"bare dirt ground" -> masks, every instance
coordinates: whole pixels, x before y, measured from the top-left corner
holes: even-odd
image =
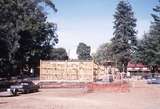
[[[83,89],[78,88],[76,89],[41,89],[40,92],[36,93],[27,94],[23,94],[19,96],[13,97],[0,97],[0,109],[160,109],[160,85],[151,85],[143,84],[145,83],[138,81],[140,82],[132,82],[132,87],[129,92],[121,93],[123,92],[107,92],[101,91],[88,93]]]

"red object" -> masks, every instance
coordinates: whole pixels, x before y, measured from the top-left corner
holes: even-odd
[[[146,66],[141,63],[136,64],[130,63],[128,63],[128,68],[146,68]]]

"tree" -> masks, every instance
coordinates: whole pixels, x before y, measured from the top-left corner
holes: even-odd
[[[50,50],[49,59],[50,60],[68,60],[68,56],[66,50],[63,48],[53,48]]]
[[[0,54],[0,74],[5,74],[7,71],[8,73],[7,75],[12,74],[10,73],[15,71],[13,70],[18,68],[16,67],[21,67],[18,69],[23,69],[24,65],[26,64],[28,65],[34,61],[32,60],[36,60],[44,57],[42,54],[47,54],[45,53],[44,52],[44,48],[51,47],[57,43],[57,36],[55,32],[56,30],[56,25],[52,23],[50,23],[46,21],[47,17],[39,3],[45,3],[49,6],[55,11],[56,11],[55,6],[51,1],[52,0],[1,0],[0,3],[0,17],[1,15],[0,24]]]
[[[78,56],[78,59],[81,60],[91,60],[92,59],[91,55],[90,57],[91,47],[86,45],[85,43],[79,43],[78,47],[77,48],[76,52]]]
[[[132,54],[133,53],[137,42],[136,39],[136,29],[135,31],[136,24],[136,20],[134,16],[134,11],[133,13],[132,8],[128,1],[120,1],[116,9],[117,11],[115,12],[114,19],[114,26],[113,28],[115,29],[113,34],[114,36],[111,41],[112,41],[112,50],[118,63],[119,69],[121,71],[127,72],[127,66],[129,61],[130,61]]]
[[[113,58],[112,50],[111,49],[111,45],[112,47],[111,43],[105,43],[101,45],[97,50],[93,57],[96,63],[100,64],[101,65],[105,65],[106,63],[106,62],[115,60]]]
[[[0,55],[0,72],[2,73],[4,71],[8,72],[9,69],[10,71],[12,61],[12,57],[18,48],[18,39],[19,41],[18,31],[22,28],[22,24],[18,15],[17,8],[15,7],[16,1],[2,0],[0,2],[0,18],[1,16],[0,23],[0,47],[1,45],[0,52],[1,50]]]
[[[158,68],[158,67],[160,64],[160,2],[159,0],[159,5],[157,5],[154,9],[153,7],[153,12],[154,10],[155,14],[151,14],[153,18],[154,21],[151,24],[150,28],[149,33],[144,34],[143,38],[138,45],[137,55],[138,59],[137,60],[149,66],[150,66],[151,70],[152,74],[153,73],[157,72]]]

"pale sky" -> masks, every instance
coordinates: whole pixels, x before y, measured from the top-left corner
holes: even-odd
[[[64,47],[67,51],[69,54],[70,58],[75,58],[77,57],[76,53],[76,49],[79,42],[83,42],[90,46],[91,46],[92,52],[93,52],[102,44],[106,42],[109,42],[110,40],[113,36],[113,20],[114,22],[113,16],[116,10],[116,6],[117,6],[119,0],[54,0],[54,2],[58,11],[57,13],[52,13],[54,12],[47,8],[48,12],[48,21],[53,22],[57,24],[58,28],[57,32],[59,37],[59,43],[55,46],[58,47]],[[137,36],[138,38],[142,37],[143,33],[148,31],[150,23],[152,20],[152,18],[150,14],[153,13],[152,9],[157,3],[158,5],[158,0],[129,0],[135,13],[135,17],[137,18],[137,28],[136,28],[138,32]]]

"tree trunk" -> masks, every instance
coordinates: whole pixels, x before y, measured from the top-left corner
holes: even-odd
[[[126,75],[127,71],[128,62],[125,62],[124,65],[124,71]]]
[[[159,70],[158,69],[157,65],[153,65],[155,66],[151,66],[151,73],[152,77],[155,77],[155,73]]]

